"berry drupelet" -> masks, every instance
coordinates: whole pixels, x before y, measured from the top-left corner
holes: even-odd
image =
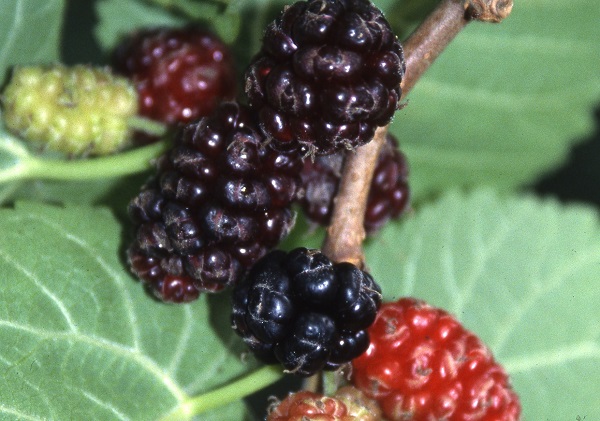
[[[222,100],[230,100],[235,97],[236,89],[235,69],[232,55],[227,46],[215,35],[205,30],[193,27],[179,28],[164,28],[160,27],[141,30],[132,34],[117,47],[113,55],[113,66],[117,72],[132,79],[139,94],[140,115],[171,125],[178,123],[189,123],[212,113]]]
[[[494,359],[489,349],[472,333],[468,331],[452,316],[419,300],[404,298],[396,302],[382,304],[374,324],[369,328],[371,343],[368,350],[352,362],[352,382],[368,396],[378,401],[386,418],[391,421],[412,420],[416,421],[437,420],[460,421],[518,421],[521,409],[518,397],[511,387],[506,372]]]
[[[333,370],[355,358],[368,348],[369,338],[366,330],[373,321],[381,300],[381,290],[370,275],[349,263],[333,263],[319,251],[298,247],[288,253],[280,250],[272,251],[255,264],[241,283],[234,288],[232,323],[234,329],[244,340],[254,354],[265,363],[280,362],[287,371],[303,376],[309,376],[322,369]]]
[[[260,111],[261,128],[277,149],[284,150],[298,148],[305,154],[329,154],[341,149],[353,149],[370,141],[376,128],[389,123],[397,107],[401,93],[400,85],[405,69],[402,49],[383,14],[369,0],[310,0],[298,2],[286,8],[281,16],[267,27],[261,50],[248,67],[245,87],[250,106]]]
[[[370,234],[378,230],[391,218],[397,218],[407,210],[409,202],[408,165],[405,157],[398,148],[396,139],[389,134],[378,158],[371,185],[366,210],[364,224],[366,232]],[[305,195],[299,200],[303,210],[308,219],[320,225],[328,225],[333,211],[333,200],[338,190],[345,153],[339,152],[331,155],[319,156],[313,160],[305,159],[301,176]]]
[[[217,292],[235,283],[251,265],[279,242],[292,228],[295,216],[290,207],[300,188],[299,172],[302,165],[300,158],[293,155],[274,151],[263,146],[264,139],[258,130],[252,113],[247,108],[235,103],[223,103],[212,115],[184,127],[176,139],[174,147],[158,160],[158,173],[129,204],[129,213],[136,226],[136,236],[129,250],[129,258],[133,272],[163,301],[182,302],[197,299],[199,292]]]

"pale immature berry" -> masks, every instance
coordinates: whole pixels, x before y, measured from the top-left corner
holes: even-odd
[[[289,395],[282,401],[272,406],[269,411],[266,421],[307,421],[311,420],[320,421],[381,421],[382,413],[376,402],[368,397],[361,391],[351,386],[345,386],[335,392],[334,396],[327,396],[308,391],[301,391]]]
[[[30,141],[39,142],[49,149],[63,152],[73,155],[104,155],[118,151],[127,145],[131,134],[127,120],[137,114],[137,93],[127,79],[113,75],[108,69],[81,65],[70,67],[58,64],[50,66],[36,66],[16,67],[8,84],[2,95],[2,105],[4,122],[8,130]]]

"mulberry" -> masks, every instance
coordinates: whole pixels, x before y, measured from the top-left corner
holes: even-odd
[[[128,145],[131,133],[127,123],[129,119],[137,114],[137,95],[135,90],[127,79],[113,75],[108,69],[81,65],[70,67],[62,65],[36,66],[16,67],[2,97],[3,118],[7,129],[28,140],[41,143],[50,150],[60,151],[73,155],[106,155],[122,149]]]
[[[116,71],[132,80],[139,95],[140,114],[148,118],[173,126],[179,123],[189,123],[211,114],[223,100],[232,100],[236,93],[236,82],[234,61],[228,47],[215,35],[203,29],[187,27],[185,28],[150,28],[135,32],[121,42],[113,54],[113,65]]]
[[[157,296],[166,301],[182,302],[196,299],[200,292],[217,292],[235,283],[251,265],[279,242],[292,228],[295,218],[290,206],[300,190],[299,172],[302,164],[300,158],[264,147],[264,139],[257,129],[253,115],[248,109],[235,103],[223,103],[214,114],[186,126],[177,138],[174,147],[158,161],[158,175],[129,204],[129,214],[137,226],[135,239],[129,250],[129,258],[133,272],[144,281]]]
[[[367,233],[372,233],[378,230],[390,219],[397,218],[407,210],[409,201],[408,166],[406,158],[398,148],[397,140],[389,134],[382,149],[374,172],[367,203],[364,224]],[[317,157],[313,160],[305,159],[301,177],[305,193],[300,201],[303,210],[308,219],[320,225],[329,225],[333,206],[333,198],[337,194],[345,152],[339,152],[331,155]]]
[[[367,349],[370,340],[366,330],[373,321],[381,301],[381,290],[370,275],[349,263],[333,263],[324,255],[317,250],[298,248],[287,253],[280,250],[272,251],[255,264],[244,279],[234,290],[232,320],[233,327],[259,359],[269,363],[280,362],[287,371],[303,376],[309,376],[322,369],[334,370],[355,358]]]
[[[400,86],[405,70],[402,48],[381,11],[367,0],[311,0],[300,1],[285,9],[281,17],[267,26],[261,50],[251,63],[247,72],[246,90],[250,106],[260,111],[261,129],[279,150],[299,149],[306,154],[328,154],[343,149],[353,149],[370,141],[376,128],[388,124],[397,108],[401,93]]]

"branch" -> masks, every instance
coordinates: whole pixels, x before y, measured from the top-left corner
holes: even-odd
[[[364,268],[364,256],[362,244],[366,236],[364,229],[364,218],[369,191],[378,154],[385,140],[388,126],[377,129],[372,142],[357,149],[355,153],[348,155],[345,161],[338,194],[335,200],[331,223],[327,230],[327,234],[322,247],[323,252],[332,260],[337,262],[346,261]],[[513,4],[512,0],[443,0],[440,4],[410,36],[403,44],[407,69],[401,85],[403,97],[407,94],[430,66],[461,30],[472,20],[499,22],[509,15]]]
[[[359,267],[363,266],[364,258],[362,250],[362,243],[366,235],[364,228],[364,215],[373,173],[379,153],[385,141],[388,127],[381,127],[376,130],[373,140],[367,144],[357,149],[355,153],[347,153],[337,195],[334,201],[334,207],[332,215],[332,222],[328,228],[322,250],[332,261],[339,262],[343,261],[353,263]]]

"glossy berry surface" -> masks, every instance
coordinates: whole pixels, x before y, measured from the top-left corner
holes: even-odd
[[[506,372],[494,359],[489,349],[472,333],[466,330],[452,315],[416,299],[404,298],[396,302],[383,304],[374,323],[369,329],[371,344],[366,352],[353,361],[352,382],[368,396],[378,401],[386,418],[391,421],[408,419],[416,421],[434,420],[461,421],[474,420],[515,421],[520,419],[520,405],[518,397],[511,387]]]
[[[9,82],[1,96],[2,104],[2,116],[7,129],[28,140],[41,143],[47,149],[64,152],[73,155],[106,155],[120,150],[129,145],[130,132],[127,120],[137,114],[137,93],[128,79],[113,75],[108,69],[81,65],[71,66],[53,65],[16,67]]]
[[[129,214],[135,225],[135,238],[129,249],[129,260],[133,271],[162,301],[185,302],[196,299],[200,292],[217,292],[235,283],[253,263],[285,237],[294,224],[295,216],[290,207],[300,187],[299,172],[302,164],[300,158],[263,147],[264,139],[256,127],[256,122],[250,110],[236,103],[223,103],[214,114],[186,126],[176,138],[172,149],[159,159],[157,174],[129,204]]]
[[[287,371],[307,377],[321,369],[333,370],[355,358],[367,349],[370,340],[366,330],[373,321],[381,300],[380,289],[371,276],[349,263],[333,263],[319,251],[298,247],[288,253],[280,250],[272,251],[255,264],[241,283],[234,289],[232,323],[233,327],[259,359],[269,363],[280,362]]]
[[[261,126],[266,136],[273,142],[273,146],[282,150],[298,149],[307,154],[328,154],[343,149],[352,149],[370,141],[376,128],[388,124],[396,109],[401,94],[400,85],[405,69],[402,49],[381,11],[367,0],[310,0],[297,2],[285,9],[282,15],[268,26],[264,35],[262,49],[252,61],[246,73],[246,91],[251,106],[260,111]]]
[[[360,391],[350,386],[346,386],[340,389],[331,397],[308,391],[301,391],[291,394],[270,409],[266,421],[305,421],[309,420],[324,421],[381,421],[381,412],[376,403],[368,398]]]
[[[213,112],[221,101],[234,99],[236,91],[235,69],[232,56],[228,47],[215,35],[203,29],[189,27],[185,28],[156,28],[141,30],[132,34],[121,43],[114,52],[113,65],[117,72],[132,79],[139,94],[140,115],[171,125],[178,123],[189,123]]]
[[[388,220],[397,218],[408,209],[410,191],[408,181],[408,166],[406,158],[398,148],[397,140],[388,134],[386,141],[380,153],[374,172],[367,203],[364,224],[366,232],[370,234],[381,228]],[[345,152],[340,152],[324,156],[318,156],[313,159],[305,159],[301,175],[302,183],[305,193],[301,199],[300,203],[305,214],[312,222],[325,226],[329,224],[333,208],[333,200],[338,191]]]

